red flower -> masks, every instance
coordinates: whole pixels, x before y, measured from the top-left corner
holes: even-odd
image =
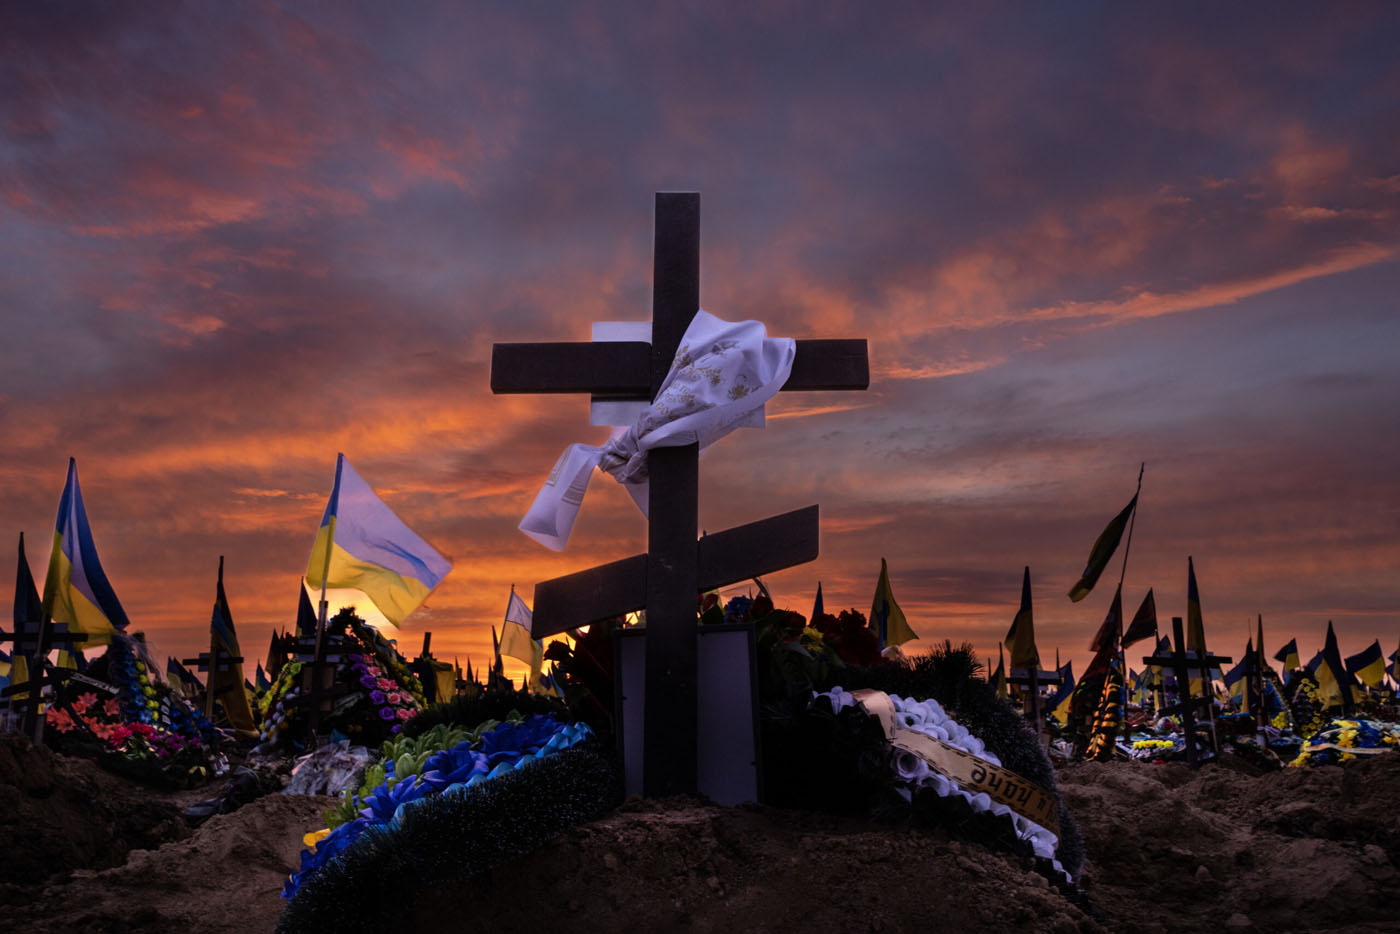
[[[47,723],[51,725],[60,732],[65,733],[74,729],[75,725],[71,717],[68,712],[51,705],[46,712],[45,718]]]

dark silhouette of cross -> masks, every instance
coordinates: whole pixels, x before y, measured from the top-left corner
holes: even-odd
[[[818,508],[810,507],[700,538],[697,543],[698,445],[656,448],[649,452],[648,553],[536,585],[532,634],[536,639],[639,609],[646,609],[644,745],[643,788],[648,797],[697,792],[697,595],[703,591],[815,559],[818,552]],[[490,383],[493,393],[590,393],[608,399],[653,401],[671,367],[681,339],[699,308],[699,194],[659,192],[656,196],[652,341],[494,344]],[[869,387],[869,367],[865,340],[800,340],[786,390],[862,390]]]
[[[1176,679],[1179,697],[1179,703],[1161,709],[1163,713],[1180,713],[1188,765],[1194,769],[1198,764],[1195,733],[1195,708],[1205,707],[1208,717],[1212,701],[1209,681],[1211,668],[1231,663],[1232,657],[1212,655],[1206,652],[1199,656],[1186,650],[1181,617],[1173,617],[1173,631],[1174,649],[1167,654],[1143,657],[1144,664],[1171,668]],[[1190,682],[1190,671],[1200,671],[1203,681],[1203,696],[1192,696]]]

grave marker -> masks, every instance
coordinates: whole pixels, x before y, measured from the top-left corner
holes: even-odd
[[[817,556],[817,510],[815,506],[697,540],[698,444],[649,451],[648,553],[536,585],[532,636],[537,639],[631,610],[646,608],[644,746],[644,794],[655,796],[696,792],[698,768],[697,595],[703,590],[811,560]],[[695,193],[657,193],[651,341],[494,344],[490,383],[493,393],[591,393],[596,401],[653,401],[670,370],[682,338],[699,308],[699,196]],[[869,387],[868,361],[865,340],[800,340],[785,390],[862,390]]]
[[[1172,668],[1176,679],[1180,698],[1179,703],[1162,708],[1161,713],[1180,712],[1186,747],[1188,765],[1193,768],[1198,766],[1195,733],[1195,707],[1205,705],[1208,712],[1213,700],[1210,694],[1210,668],[1231,663],[1230,657],[1212,655],[1207,652],[1199,657],[1186,650],[1181,617],[1173,617],[1173,650],[1167,655],[1143,656],[1145,664]],[[1202,674],[1204,697],[1192,697],[1189,672],[1198,669]]]

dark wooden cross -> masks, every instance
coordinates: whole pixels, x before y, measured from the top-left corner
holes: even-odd
[[[314,748],[316,744],[316,733],[322,712],[331,711],[331,703],[335,698],[348,694],[349,690],[346,686],[334,682],[334,671],[347,652],[346,637],[342,634],[315,631],[296,637],[295,659],[302,663],[302,695],[295,700],[295,705],[306,707],[308,712],[307,738],[309,747]]]
[[[1007,670],[1005,677],[1007,683],[1026,687],[1028,692],[1029,710],[1023,702],[1023,714],[1030,718],[1039,737],[1046,731],[1042,712],[1040,690],[1042,685],[1058,682],[1059,672],[1040,670],[1037,666],[1031,669],[1013,668]]]
[[[706,590],[815,559],[818,552],[818,510],[814,506],[698,539],[698,445],[657,448],[649,452],[648,553],[536,585],[532,635],[538,639],[638,609],[646,609],[644,745],[644,794],[653,797],[697,791],[697,594]],[[494,393],[591,393],[596,399],[653,401],[671,367],[681,339],[699,307],[699,194],[657,193],[651,342],[623,342],[494,344],[490,383]],[[869,387],[869,367],[865,340],[800,340],[786,390],[862,390]]]
[[[217,644],[212,644],[210,652],[202,652],[196,657],[181,660],[181,664],[194,667],[201,672],[207,672],[205,680],[205,717],[212,721],[215,696],[214,685],[216,673],[232,671],[235,664],[241,664],[244,660],[242,656],[232,656],[222,651]]]
[[[1208,685],[1210,668],[1233,662],[1230,657],[1218,656],[1204,652],[1199,656],[1188,654],[1185,644],[1181,617],[1173,617],[1173,649],[1169,654],[1144,656],[1143,660],[1145,664],[1172,668],[1177,683],[1179,703],[1162,708],[1162,713],[1180,712],[1186,748],[1188,766],[1195,768],[1198,764],[1195,734],[1195,707],[1205,706],[1208,714],[1213,700]],[[1190,671],[1200,671],[1203,682],[1203,696],[1192,697],[1190,683]]]
[[[28,681],[10,684],[0,693],[0,697],[8,698],[10,708],[20,710],[21,731],[31,736],[36,745],[42,743],[44,717],[40,715],[43,687],[58,687],[76,672],[55,666],[48,661],[48,652],[56,648],[72,648],[89,640],[86,633],[68,632],[68,623],[53,623],[46,612],[41,619],[24,622],[17,621],[15,631],[10,633],[0,631],[0,643],[12,642],[12,658],[24,657]]]

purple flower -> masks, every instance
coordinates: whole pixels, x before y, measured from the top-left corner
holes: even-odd
[[[380,708],[379,715],[382,720],[391,721],[396,719],[393,709],[388,707]]]
[[[383,705],[386,700],[386,696],[383,691],[375,690],[371,691],[370,696],[371,702],[376,705]]]
[[[370,676],[366,674],[359,677],[359,682],[363,688],[372,689],[376,687],[376,680]]]

